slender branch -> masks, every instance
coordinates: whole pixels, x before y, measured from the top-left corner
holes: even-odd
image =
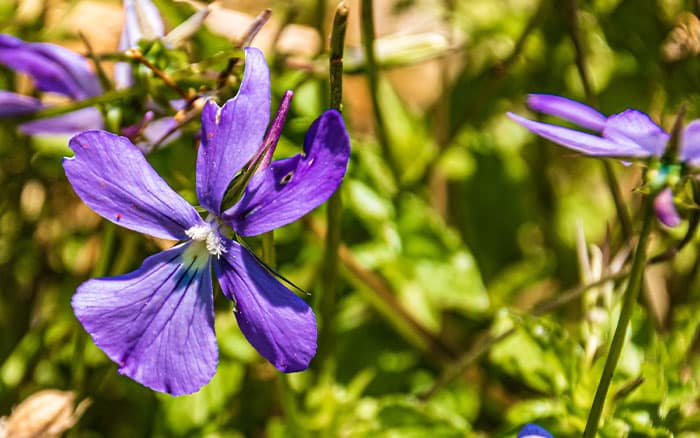
[[[125,51],[126,56],[140,63],[153,72],[156,76],[162,80],[164,84],[178,93],[184,100],[190,100],[192,96],[189,92],[183,89],[165,72],[153,64],[143,55],[139,49],[132,48]]]
[[[123,99],[126,99],[139,94],[139,90],[132,88],[128,88],[121,90],[109,91],[103,94],[77,101],[64,105],[49,107],[36,112],[28,117],[18,117],[17,120],[32,120],[58,116],[82,109],[88,107],[112,102]]]
[[[379,77],[374,45],[375,37],[375,32],[373,16],[373,0],[362,0],[361,5],[361,18],[362,40],[366,64],[366,74],[371,100],[374,121],[375,133],[384,157],[389,167],[396,182],[398,183],[401,177],[399,168],[394,158],[392,150],[384,124],[381,106],[379,102]]]
[[[622,350],[628,326],[640,291],[643,287],[643,277],[646,259],[646,249],[655,218],[653,211],[653,196],[648,195],[644,200],[642,209],[643,223],[632,264],[629,280],[623,298],[623,302],[617,325],[601,377],[588,418],[583,438],[595,438],[608,390]]]
[[[266,8],[257,16],[248,28],[243,37],[236,45],[236,49],[241,49],[249,45],[262,28],[267,22],[271,16],[273,10]],[[233,57],[228,59],[227,66],[220,73],[217,80],[217,90],[221,90],[225,85],[235,66],[239,61],[241,59],[237,57]]]
[[[406,340],[412,343],[418,348],[428,353],[428,357],[437,361],[445,363],[452,361],[457,355],[455,351],[427,329],[407,311],[402,303],[396,298],[396,294],[391,287],[381,276],[364,268],[346,245],[340,243],[338,250],[338,258],[347,270],[352,280],[372,293],[366,297],[379,313],[383,315]],[[307,216],[305,222],[311,231],[320,238],[324,240],[326,232],[316,220]]]
[[[104,90],[108,90],[113,89],[112,84],[104,70],[102,64],[100,60],[95,53],[92,46],[90,42],[83,32],[79,31],[78,34],[86,48],[88,58],[92,61],[95,66],[96,71],[101,84]]]

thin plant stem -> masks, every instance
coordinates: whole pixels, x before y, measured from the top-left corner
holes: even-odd
[[[128,49],[125,53],[128,57],[140,63],[153,72],[153,74],[162,80],[164,84],[178,93],[181,97],[187,101],[191,99],[192,95],[188,91],[183,89],[164,71],[160,69],[152,63],[143,55],[139,49]]]
[[[642,214],[642,227],[632,263],[630,275],[626,289],[623,296],[623,302],[618,321],[601,377],[589,414],[583,437],[588,438],[595,437],[610,384],[624,345],[628,325],[641,289],[643,285],[643,277],[646,260],[646,253],[647,245],[655,218],[653,211],[653,196],[648,195],[643,201]]]
[[[280,401],[284,414],[288,421],[292,432],[291,437],[301,436],[302,426],[299,421],[297,401],[293,391],[288,381],[288,376],[283,373],[278,373],[278,388],[280,397]],[[262,250],[261,259],[269,266],[274,269],[276,268],[276,253],[274,245],[274,231],[269,231],[261,236],[262,240]]]
[[[271,16],[273,10],[266,8],[256,17],[249,27],[241,40],[236,45],[236,49],[241,49],[246,46],[249,45],[262,28],[267,22]],[[239,62],[240,58],[236,57],[233,57],[228,60],[226,67],[220,73],[217,80],[217,91],[220,91],[224,87],[236,64]]]
[[[141,91],[135,88],[125,88],[127,89],[109,91],[97,96],[91,97],[65,105],[50,107],[34,113],[29,117],[18,118],[21,122],[25,119],[33,120],[58,116],[81,109],[92,106],[109,103],[128,98],[138,95]]]
[[[457,356],[456,352],[440,338],[432,333],[408,312],[404,306],[397,298],[395,293],[389,284],[379,275],[365,268],[346,245],[341,242],[338,249],[338,257],[345,269],[341,271],[344,277],[357,288],[358,292],[372,305],[403,338],[421,351],[426,352],[426,358],[438,363],[448,363],[454,360]],[[317,221],[307,216],[305,220],[311,231],[321,239],[325,239],[326,232]]]
[[[375,32],[373,16],[373,0],[362,0],[361,5],[361,22],[362,40],[366,64],[366,75],[369,89],[374,120],[375,134],[379,143],[384,159],[387,163],[396,182],[400,182],[400,170],[394,158],[393,153],[385,127],[381,106],[379,100],[379,75],[374,46],[375,36]]]
[[[590,105],[595,106],[597,100],[590,77],[587,66],[587,58],[579,22],[578,17],[576,0],[567,0],[566,5],[567,20],[569,25],[569,29],[576,56],[576,65],[586,98],[586,102]],[[632,223],[621,193],[618,181],[611,163],[607,160],[601,160],[604,175],[614,203],[621,231],[623,241],[628,240],[632,235]]]
[[[317,360],[320,368],[329,376],[335,373],[335,319],[338,288],[338,253],[341,240],[341,221],[342,201],[340,188],[328,200],[326,210],[327,229],[324,252],[325,254],[322,269],[322,292],[317,295],[316,307],[319,313],[321,328],[319,334]],[[329,78],[330,86],[330,108],[342,111],[342,85],[344,45],[349,9],[345,1],[340,1],[336,8],[331,33],[330,74]]]
[[[77,327],[77,331],[75,336],[73,354],[71,367],[72,373],[71,379],[73,388],[78,394],[77,399],[81,399],[87,392],[86,383],[85,352],[88,336],[86,331],[81,327]],[[103,221],[102,237],[99,256],[95,265],[91,273],[91,277],[102,277],[106,275],[108,270],[116,238],[116,226],[112,223],[107,221]],[[77,436],[78,424],[71,431],[71,436]]]

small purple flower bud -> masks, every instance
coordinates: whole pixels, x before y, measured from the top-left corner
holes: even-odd
[[[674,206],[672,190],[667,187],[657,195],[654,201],[654,209],[658,219],[665,225],[672,228],[678,226],[680,223],[681,219]]]

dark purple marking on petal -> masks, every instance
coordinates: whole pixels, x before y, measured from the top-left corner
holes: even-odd
[[[692,120],[685,128],[681,139],[680,160],[685,161],[694,166],[700,165],[700,119]]]
[[[681,219],[674,206],[673,194],[671,189],[667,187],[658,194],[656,196],[654,200],[654,208],[656,215],[660,222],[667,226],[672,228],[677,226],[681,223]]]
[[[517,438],[554,438],[547,430],[536,424],[527,424],[518,434]]]
[[[527,100],[527,105],[533,110],[569,121],[587,129],[600,132],[604,129],[606,123],[607,117],[593,108],[587,105],[560,96],[544,94],[529,94]]]
[[[661,128],[655,123],[651,119],[647,114],[636,110],[628,109],[621,113],[610,116],[602,135],[605,138],[621,144],[628,144],[633,143],[638,145],[648,151],[650,155],[658,156],[662,155],[670,136]]]
[[[532,132],[560,145],[587,155],[598,157],[635,158],[641,158],[651,155],[649,151],[643,147],[633,142],[618,143],[611,140],[563,127],[529,120],[512,113],[508,113],[509,117]]]
[[[103,91],[96,74],[88,66],[86,58],[72,51],[57,45],[46,43],[28,43],[10,35],[0,33],[0,63],[18,71],[28,74],[34,81],[38,89],[60,93],[77,100],[98,95]]]
[[[35,135],[46,134],[50,135],[57,134],[62,134],[66,135],[75,134],[83,131],[99,129],[103,128],[104,123],[102,115],[96,108],[89,107],[58,116],[49,118],[39,119],[24,123],[19,126],[20,131],[27,135]]]
[[[13,117],[31,114],[43,108],[42,104],[39,99],[2,90],[0,90],[0,117]]]
[[[74,158],[64,158],[63,164],[67,176],[75,191],[88,206],[103,217],[124,227],[160,238],[179,240],[187,240],[186,229],[205,223],[193,207],[172,189],[167,184],[148,163],[141,151],[126,138],[103,131],[87,131],[73,137],[68,145],[76,153]]]
[[[256,174],[252,179],[239,202],[223,214],[223,218],[238,234],[246,236],[260,234],[290,223],[300,218],[323,203],[333,194],[340,184],[345,174],[350,153],[350,141],[340,113],[334,110],[328,110],[313,122],[306,135],[304,148],[305,154],[273,162],[267,169]]]
[[[179,395],[196,392],[215,375],[218,358],[218,351],[214,329],[213,294],[209,254],[194,246],[202,243],[185,243],[147,258],[138,270],[118,277],[89,280],[81,285],[71,301],[76,316],[97,345],[119,366],[119,372],[154,390]]]
[[[201,205],[217,216],[221,210],[221,202],[230,182],[239,171],[254,155],[261,145],[270,116],[270,84],[269,71],[263,54],[258,48],[247,47],[246,52],[244,76],[237,95],[220,107],[214,101],[209,101],[205,104],[202,114],[202,136],[196,164],[196,182],[198,198]]]
[[[219,259],[214,259],[214,268],[224,294],[236,303],[235,315],[241,330],[253,347],[279,370],[287,373],[305,370],[316,353],[317,343],[317,328],[314,314],[309,305],[284,286],[272,275],[244,248],[237,243],[226,240],[227,250]]]

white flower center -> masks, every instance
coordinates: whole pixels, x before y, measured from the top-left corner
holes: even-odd
[[[192,227],[185,231],[188,237],[195,241],[205,242],[207,251],[218,258],[224,253],[227,252],[221,238],[216,230],[208,222],[207,224],[197,225]]]

